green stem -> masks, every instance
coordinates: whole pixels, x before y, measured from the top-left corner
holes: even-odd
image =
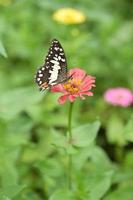
[[[72,142],[72,126],[71,128],[72,115],[73,103],[70,103],[69,111],[68,120],[68,138],[70,145]],[[68,156],[68,186],[71,191],[72,188],[72,156],[70,153]]]
[[[71,125],[72,113],[73,103],[70,103],[69,111],[68,122],[68,128],[70,143],[72,139],[72,134]]]

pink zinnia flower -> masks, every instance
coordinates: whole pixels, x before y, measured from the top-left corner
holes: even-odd
[[[89,91],[95,86],[95,78],[89,75],[87,75],[85,71],[81,69],[77,68],[76,68],[69,70],[69,76],[73,75],[72,76],[71,80],[70,78],[66,83],[56,85],[51,88],[51,91],[54,92],[58,92],[63,93],[63,95],[59,97],[58,101],[60,104],[64,104],[66,101],[67,100],[71,101],[69,102],[74,102],[77,97],[81,97],[79,98],[84,99],[86,98],[82,95],[93,96],[93,93]]]
[[[125,107],[130,106],[133,102],[133,96],[132,92],[128,89],[119,87],[120,88],[115,88],[109,89],[105,92],[104,97],[105,100],[109,103],[116,106],[120,106]]]

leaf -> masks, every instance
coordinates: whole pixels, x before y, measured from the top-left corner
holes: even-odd
[[[133,142],[133,114],[130,119],[124,129],[124,134],[123,132],[124,136],[124,137],[127,141],[132,142]]]
[[[8,120],[13,118],[18,114],[23,111],[25,111],[31,106],[35,104],[40,101],[43,97],[43,95],[38,92],[31,87],[24,87],[22,88],[18,88],[4,93],[0,94],[1,98],[0,99],[0,117]]]
[[[48,199],[50,200],[75,200],[73,196],[73,192],[70,191],[65,189],[60,189],[62,190],[55,191],[53,195]]]
[[[26,187],[23,185],[9,185],[5,188],[0,189],[0,199],[6,200],[11,199],[13,198],[21,192],[22,192],[22,190]]]
[[[87,161],[90,156],[92,155],[94,147],[93,143],[92,145],[87,146],[83,148],[80,148],[76,155],[74,156],[73,157],[73,164],[75,169],[80,170],[81,170],[81,169]]]
[[[0,42],[0,54],[5,57],[7,57],[7,54],[3,45],[1,41]]]
[[[68,154],[75,154],[77,151],[72,144],[70,144],[67,138],[59,132],[55,131],[57,130],[52,129],[52,145],[54,145],[58,150],[62,151]]]
[[[94,123],[90,124],[83,125],[79,127],[72,130],[73,136],[74,145],[78,147],[83,147],[88,146],[92,144],[96,138],[98,131],[100,127],[100,123],[99,121],[95,121],[97,122],[92,122]]]
[[[52,144],[56,146],[56,147],[63,148],[65,149],[67,145],[67,141],[66,137],[59,132],[58,132],[54,129],[51,130],[52,137],[52,141],[53,139]]]
[[[104,200],[132,200],[133,198],[133,185],[131,182],[131,185],[128,185],[124,187],[121,187],[114,191],[108,194],[107,197],[104,198]]]
[[[125,145],[126,142],[123,135],[123,130],[124,128],[122,120],[117,116],[113,115],[112,115],[109,120],[107,126],[107,137],[110,143],[116,144],[116,143],[121,146],[122,144],[122,146]]]
[[[117,184],[120,183],[133,180],[133,173],[132,168],[130,169],[125,169],[127,170],[123,169],[125,170],[121,169],[117,170],[116,171],[113,178],[113,183]]]
[[[112,164],[107,155],[105,151],[101,148],[97,146],[96,145],[93,149],[93,151],[91,153],[90,157],[93,165],[93,169],[95,169],[97,171],[104,171],[108,169],[112,168]],[[98,166],[101,166],[101,168],[96,167]]]
[[[46,176],[55,177],[59,177],[61,174],[62,172],[63,174],[62,167],[59,162],[58,158],[54,159],[54,158],[52,159],[51,157],[51,160],[48,160],[48,159],[44,161],[38,161],[34,166],[38,169],[39,169],[42,174],[43,176],[44,174],[44,178]]]
[[[27,144],[28,142],[30,131],[33,125],[33,123],[29,117],[25,115],[20,115],[17,117],[18,118],[10,121],[12,122],[8,123],[7,132],[7,134],[5,134],[5,139],[7,144],[10,145],[18,146]]]
[[[98,200],[102,198],[109,189],[111,185],[112,181],[112,179],[113,171],[109,171],[107,172],[103,173],[105,174],[95,174],[91,176],[91,174],[88,181],[88,188],[89,192],[90,200]]]
[[[124,159],[124,166],[127,168],[131,168],[132,170],[133,166],[133,150],[131,150],[127,152]]]

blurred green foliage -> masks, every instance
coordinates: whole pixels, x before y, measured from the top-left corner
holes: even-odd
[[[0,0],[0,200],[48,200],[63,200],[98,200],[102,199],[107,200],[131,200],[133,195],[133,173],[131,170],[133,166],[133,152],[132,148],[133,136],[133,120],[131,107],[127,108],[113,107],[104,101],[103,96],[104,91],[109,88],[121,86],[132,89],[133,85],[133,65],[132,61],[133,55],[133,30],[132,26],[133,20],[133,2],[130,0],[103,0],[99,1],[87,0],[55,0],[51,1],[47,0]],[[75,104],[73,118],[74,135],[77,140],[74,147],[68,147],[65,142],[65,137],[67,125],[67,116],[68,104],[62,106],[58,105],[57,101],[58,95],[49,93],[45,94],[39,92],[37,87],[34,83],[34,75],[37,69],[44,61],[50,42],[54,38],[58,38],[65,50],[68,62],[68,68],[79,67],[86,70],[88,74],[90,74],[96,77],[96,87],[94,91],[95,95],[83,101],[77,100]],[[85,15],[87,19],[84,24],[76,25],[66,25],[55,22],[52,17],[53,12],[63,7],[70,7],[81,10]],[[75,184],[75,194],[64,189],[66,182],[65,178],[67,169],[66,150],[73,154],[75,174],[74,180]],[[90,125],[88,122],[91,122],[98,119],[102,122],[96,145],[94,141],[96,138],[98,127],[94,127],[95,122]]]

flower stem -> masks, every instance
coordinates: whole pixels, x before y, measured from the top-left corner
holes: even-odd
[[[69,111],[68,120],[68,138],[70,145],[72,141],[72,126],[71,128],[72,115],[73,103],[70,103]],[[70,154],[68,154],[68,186],[71,191],[72,188],[72,155]]]
[[[69,139],[70,143],[72,139],[72,135],[71,124],[72,115],[73,103],[70,103],[69,112],[68,121],[68,125]]]

